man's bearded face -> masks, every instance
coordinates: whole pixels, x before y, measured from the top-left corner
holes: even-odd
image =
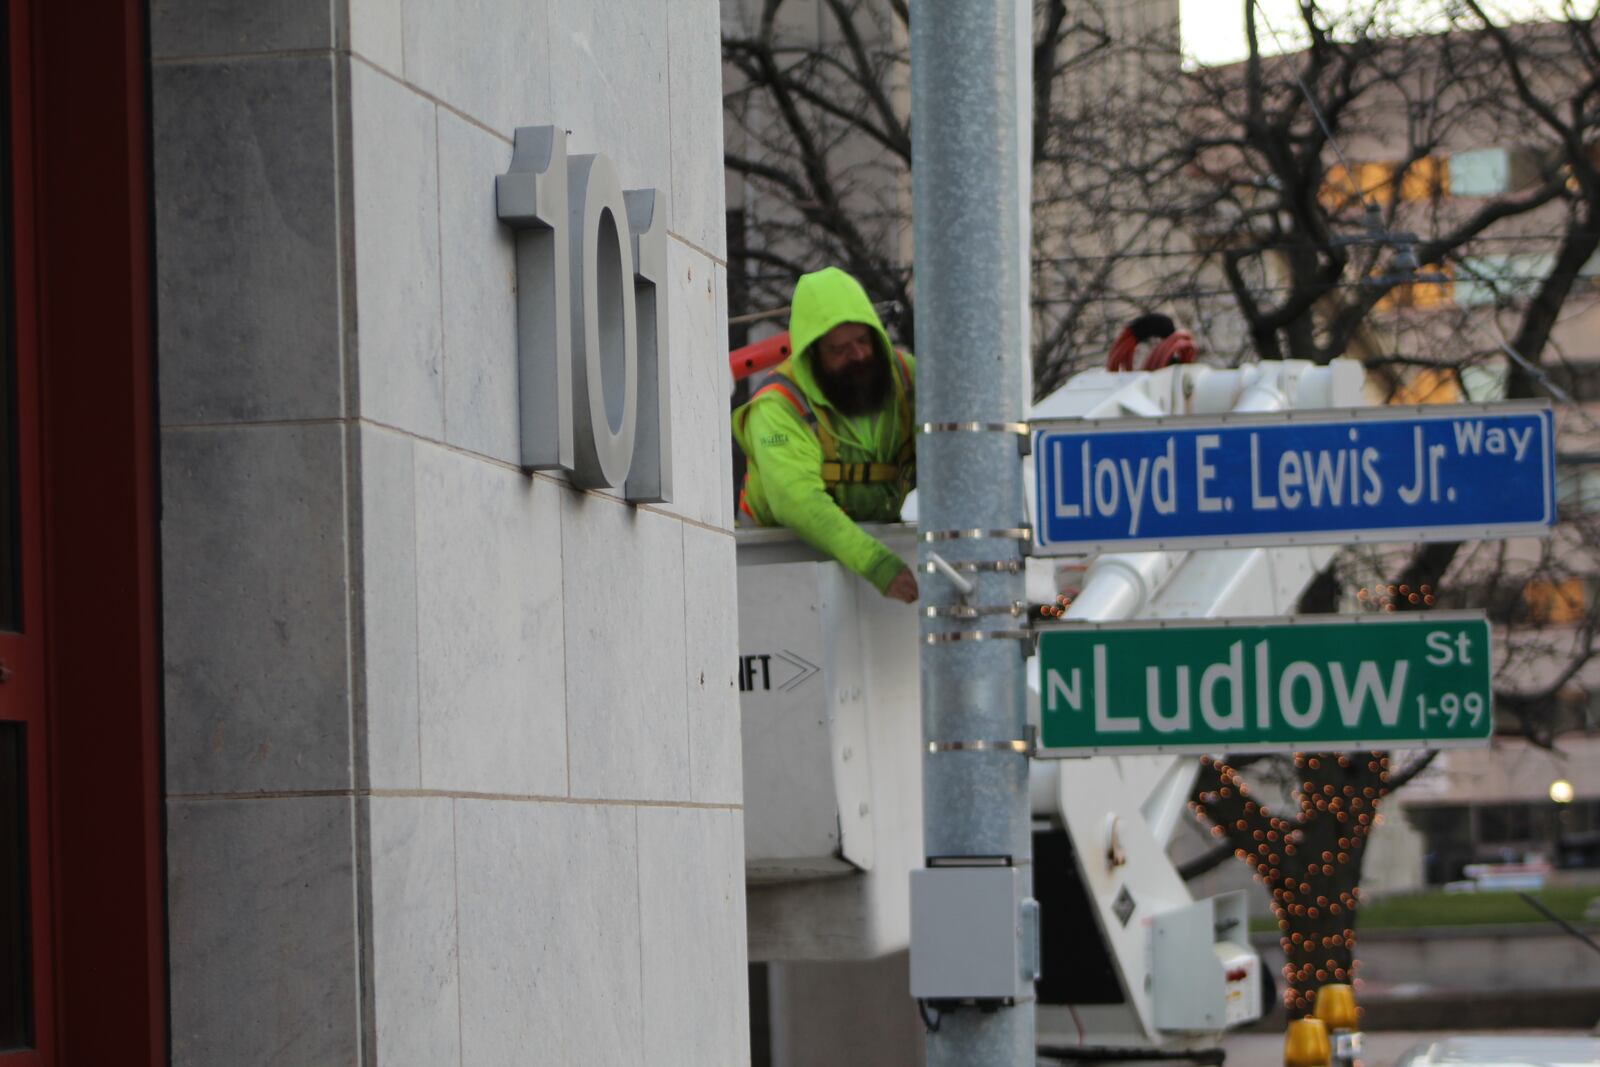
[[[845,323],[833,328],[815,343],[813,370],[819,386],[832,405],[843,414],[853,416],[876,412],[884,406],[891,385],[889,365],[884,353],[880,353],[877,332],[862,323]]]

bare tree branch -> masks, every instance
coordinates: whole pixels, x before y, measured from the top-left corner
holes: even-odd
[[[833,13],[848,46],[856,68],[857,82],[878,116],[879,127],[884,133],[884,143],[909,163],[911,152],[910,138],[885,93],[879,77],[868,56],[855,20],[855,14],[844,0],[828,0],[828,6]]]

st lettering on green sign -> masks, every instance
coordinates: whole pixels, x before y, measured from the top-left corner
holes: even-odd
[[[1476,613],[1430,612],[1379,616],[1296,616],[1283,618],[1082,624],[1039,632],[1040,755],[1056,756],[1127,752],[1214,752],[1330,750],[1485,745],[1492,730],[1491,649],[1488,620]]]

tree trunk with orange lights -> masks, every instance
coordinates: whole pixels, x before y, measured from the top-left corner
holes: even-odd
[[[1255,879],[1269,887],[1286,957],[1284,1001],[1292,1019],[1310,1012],[1318,988],[1328,982],[1351,982],[1354,970],[1355,923],[1364,848],[1377,819],[1377,805],[1389,789],[1389,758],[1384,752],[1295,754],[1298,788],[1293,800],[1299,810],[1289,818],[1275,813],[1252,797],[1249,786],[1228,763],[1205,758],[1191,810],[1212,825],[1212,835],[1226,840],[1253,869]]]

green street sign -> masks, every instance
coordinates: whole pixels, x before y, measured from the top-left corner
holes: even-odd
[[[1041,719],[1039,755],[1049,757],[1125,752],[1291,751],[1487,745],[1492,726],[1490,625],[1481,613],[1429,612],[1416,614],[1078,624],[1040,631],[1038,652]]]

